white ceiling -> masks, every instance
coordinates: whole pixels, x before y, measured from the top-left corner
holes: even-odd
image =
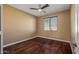
[[[32,10],[29,8],[38,8],[38,5],[40,4],[11,4],[10,6],[14,7],[28,13],[33,15],[36,16],[42,16],[52,13],[60,12],[66,10],[70,8],[70,5],[68,4],[49,4],[49,7],[48,7],[42,10],[45,11],[46,11],[46,13],[42,12],[41,13],[36,10]],[[40,5],[43,6],[45,4]]]

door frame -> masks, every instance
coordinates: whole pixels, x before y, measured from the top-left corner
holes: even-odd
[[[78,20],[79,16],[78,11],[79,13],[78,8],[78,4],[76,4],[75,7],[75,45],[77,46],[74,46],[74,53],[77,54],[79,53],[79,46],[78,41],[79,43],[78,38]]]

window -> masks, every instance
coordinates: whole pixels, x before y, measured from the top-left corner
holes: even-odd
[[[44,23],[44,30],[47,31],[57,31],[57,18],[58,20],[57,16],[55,16],[51,17],[45,18]]]

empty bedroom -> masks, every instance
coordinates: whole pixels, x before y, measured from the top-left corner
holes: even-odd
[[[75,39],[73,33],[74,31],[75,33],[75,5],[65,4],[7,4],[9,5],[5,4],[3,6],[3,30],[4,28],[3,32],[4,36],[3,34],[3,53],[6,54],[72,54],[77,52],[79,51],[74,50],[75,46],[76,46]]]

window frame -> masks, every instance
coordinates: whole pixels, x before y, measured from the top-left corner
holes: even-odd
[[[53,17],[49,17],[44,18],[43,25],[44,32],[45,31],[49,31],[53,32],[58,31],[58,20],[58,16],[51,16]],[[52,30],[51,28],[52,26],[51,25],[51,18],[52,18],[53,18],[56,17],[57,18],[57,22],[56,26],[57,24],[57,29],[56,30]],[[46,21],[44,20],[48,18],[49,18],[50,18],[50,19],[47,20],[49,20],[49,30],[45,30],[44,26],[45,26],[44,22]]]

